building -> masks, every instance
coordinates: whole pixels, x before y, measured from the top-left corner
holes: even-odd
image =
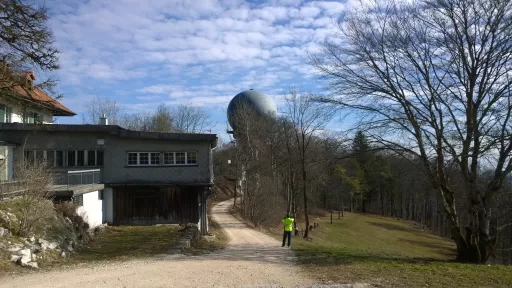
[[[18,86],[11,89],[13,91],[0,91],[4,95],[0,95],[0,123],[42,123],[49,124],[53,122],[53,116],[72,116],[77,115],[59,102],[40,89],[34,86],[30,89],[26,89]],[[26,76],[28,81],[33,82],[36,78],[32,72],[27,72]]]
[[[215,134],[195,134],[140,132],[127,130],[115,125],[46,125],[11,123],[0,124],[0,142],[12,148],[12,153],[7,162],[8,170],[25,161],[35,162],[39,159],[49,164],[57,180],[53,193],[56,198],[70,199],[81,204],[88,215],[88,221],[93,226],[105,222],[116,225],[138,225],[198,223],[201,231],[207,233],[206,200],[213,184],[212,151],[216,146],[217,138]],[[7,175],[13,175],[14,171],[7,171]]]
[[[116,225],[138,225],[188,223],[198,223],[202,232],[207,233],[206,201],[213,182],[211,151],[216,145],[217,137],[213,134],[194,134],[160,133],[130,131],[115,125],[108,125],[106,117],[99,120],[104,125],[51,125],[54,116],[72,116],[76,114],[37,87],[28,85],[31,89],[16,87],[9,92],[1,91],[0,100],[0,194],[14,196],[22,190],[16,178],[16,168],[27,162],[45,161],[56,180],[50,191],[55,200],[72,200],[80,205],[79,212],[84,213],[87,222],[93,227],[105,222]],[[30,85],[35,79],[33,73],[29,72],[25,75]]]

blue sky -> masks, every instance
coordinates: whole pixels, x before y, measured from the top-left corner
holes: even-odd
[[[311,68],[306,63],[308,52],[318,52],[321,44],[327,36],[337,31],[333,24],[340,13],[354,5],[357,0],[333,1],[272,0],[263,2],[231,0],[224,1],[206,0],[173,1],[169,0],[144,1],[136,0],[99,0],[83,1],[58,0],[44,2],[50,13],[50,26],[54,32],[55,44],[60,51],[60,70],[54,73],[60,80],[57,92],[64,94],[63,103],[79,115],[74,117],[59,117],[59,123],[82,123],[83,103],[95,96],[107,96],[121,103],[125,112],[151,111],[161,102],[170,106],[178,104],[191,104],[205,107],[209,110],[215,123],[212,132],[223,135],[226,129],[226,108],[231,98],[238,93],[251,88],[272,96],[280,108],[283,102],[282,97],[292,85],[303,91],[321,92],[324,84],[319,82]]]

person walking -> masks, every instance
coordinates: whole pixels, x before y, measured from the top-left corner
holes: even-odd
[[[286,217],[281,218],[284,225],[284,230],[282,246],[283,248],[285,245],[286,240],[288,237],[288,247],[290,247],[291,243],[291,239],[292,235],[294,218],[289,217],[289,214],[287,214]]]

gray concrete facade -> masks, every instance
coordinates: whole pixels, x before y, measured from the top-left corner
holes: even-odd
[[[104,163],[101,167],[97,166],[65,167],[57,167],[52,170],[57,171],[82,170],[86,168],[102,168],[102,182],[107,184],[209,184],[213,182],[211,150],[216,144],[216,136],[212,134],[197,134],[197,140],[189,135],[189,138],[180,139],[180,134],[176,134],[175,139],[150,137],[170,133],[143,133],[131,135],[126,135],[123,130],[116,130],[120,127],[113,125],[107,125],[111,130],[97,131],[81,131],[80,128],[84,126],[99,126],[97,125],[77,125],[76,129],[72,131],[74,125],[65,125],[70,126],[68,130],[50,131],[35,127],[38,125],[0,124],[0,140],[18,144],[13,150],[13,160],[16,165],[24,161],[24,150],[56,150],[60,151],[79,150],[103,150]],[[197,163],[193,165],[172,165],[128,166],[128,152],[157,152],[161,153],[168,152],[197,152]],[[21,130],[16,128],[21,126],[30,128]],[[104,144],[98,145],[98,139],[102,139]]]
[[[100,181],[87,186],[96,191],[102,190],[103,221],[110,223],[115,222],[116,212],[117,198],[123,191],[124,186],[138,187],[155,186],[167,187],[172,186],[197,186],[193,193],[201,193],[195,205],[199,206],[200,229],[203,233],[207,232],[206,202],[208,186],[213,185],[213,172],[212,149],[217,145],[217,138],[215,134],[191,134],[169,133],[139,132],[127,130],[115,125],[51,125],[8,123],[0,123],[0,143],[9,143],[11,162],[16,166],[24,163],[27,150],[32,152],[35,160],[39,154],[48,159],[50,153],[55,160],[59,151],[63,165],[50,169],[55,173],[64,173],[68,180],[57,192],[65,196],[72,192],[70,196],[76,196],[87,192],[88,187],[69,188],[69,175],[82,171],[99,171]],[[159,153],[160,163],[155,165],[128,165],[129,152],[136,153]],[[181,152],[194,153],[196,161],[192,164],[174,164],[164,165],[163,161],[165,152]],[[96,161],[101,150],[102,156],[102,165],[88,165],[88,152],[94,153]],[[75,165],[67,166],[68,159],[78,158],[79,154],[84,165],[78,165],[79,160],[73,160]],[[0,154],[6,154],[7,148],[6,144],[0,148]]]

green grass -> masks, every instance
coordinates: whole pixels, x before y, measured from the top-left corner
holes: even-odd
[[[512,287],[512,267],[495,265],[491,266],[483,265],[460,264],[451,261],[455,258],[455,248],[451,241],[433,235],[420,229],[414,223],[376,216],[346,213],[344,219],[333,219],[333,225],[329,224],[329,217],[313,219],[321,225],[311,233],[312,241],[307,241],[298,237],[293,237],[292,245],[297,255],[302,269],[311,276],[325,282],[348,283],[360,282],[374,284],[380,287]]]

